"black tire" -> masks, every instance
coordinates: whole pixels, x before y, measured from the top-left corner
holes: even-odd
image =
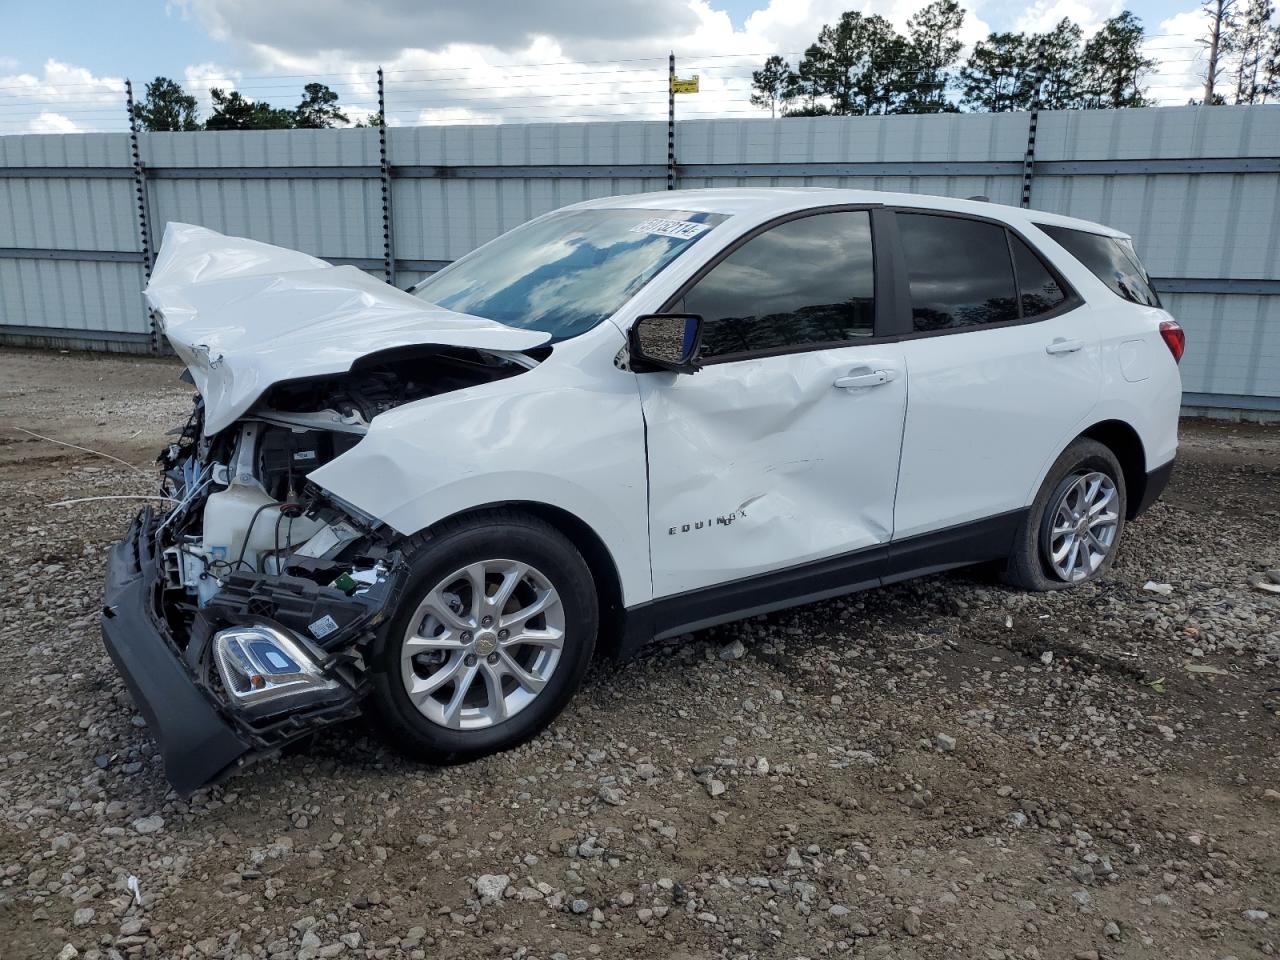
[[[1008,584],[1039,592],[1064,589],[1095,580],[1109,569],[1119,548],[1124,528],[1127,498],[1123,472],[1117,459],[1110,449],[1099,442],[1081,437],[1068,446],[1051,468],[1016,537],[1014,549],[1002,573],[1002,579]],[[1067,581],[1054,571],[1047,550],[1053,518],[1052,512],[1065,492],[1083,471],[1104,473],[1115,484],[1118,520],[1110,548],[1097,569],[1083,579]]]
[[[537,736],[562,710],[579,687],[591,660],[597,636],[598,614],[596,590],[588,566],[571,542],[551,525],[531,515],[509,509],[494,509],[441,524],[402,543],[411,570],[398,608],[376,639],[370,660],[373,689],[368,701],[370,715],[389,742],[416,760],[439,764],[459,763],[511,748]],[[422,597],[444,578],[467,564],[501,558],[532,564],[553,584],[564,610],[565,634],[559,661],[544,687],[526,707],[507,719],[482,729],[456,730],[435,723],[420,712],[409,697],[401,674],[401,655],[406,631]]]

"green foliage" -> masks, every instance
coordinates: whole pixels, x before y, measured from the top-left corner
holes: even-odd
[[[292,111],[274,107],[263,101],[252,101],[245,98],[237,91],[226,92],[219,88],[211,88],[210,92],[213,108],[213,112],[206,124],[206,129],[211,131],[238,130],[293,129],[296,125],[296,114]]]
[[[1109,20],[1085,43],[1081,27],[1065,17],[1044,35],[997,31],[978,43],[962,65],[959,34],[966,15],[955,0],[933,0],[909,18],[905,37],[881,16],[846,11],[834,25],[825,24],[794,70],[781,56],[773,55],[753,75],[752,104],[786,116],[864,115],[949,112],[964,108],[986,112],[1029,110],[1036,104],[1049,109],[1112,108],[1148,105],[1144,83],[1155,62],[1141,54],[1144,30],[1140,19],[1127,10]],[[1280,96],[1280,27],[1271,43],[1264,34],[1249,85],[1259,103],[1268,94]],[[1248,0],[1252,5],[1269,8],[1276,0]]]
[[[326,85],[314,82],[306,84],[303,98],[296,109],[294,127],[305,129],[315,129],[332,128],[338,123],[345,124],[349,122],[348,117],[337,108],[338,95]]]
[[[1024,34],[1003,32],[990,34],[986,41],[979,41],[967,62],[960,72],[963,103],[972,110],[984,112],[1000,112],[1030,109],[1034,96],[1034,78],[1035,48],[1030,37]]]
[[[1141,48],[1144,35],[1141,19],[1126,11],[1107,20],[1099,31],[1085,43],[1081,59],[1083,76],[1081,106],[1087,109],[1140,107],[1150,105],[1143,88],[1144,77],[1157,65],[1155,61],[1143,55]]]
[[[798,79],[782,56],[774,55],[767,59],[761,69],[754,71],[752,75],[753,86],[750,101],[753,105],[768,108],[772,116],[776,116],[778,108],[784,105],[789,98]]]
[[[135,105],[135,116],[143,129],[152,132],[195,131],[202,128],[198,118],[196,101],[194,97],[185,93],[182,87],[170,78],[160,76],[146,85],[146,97]]]

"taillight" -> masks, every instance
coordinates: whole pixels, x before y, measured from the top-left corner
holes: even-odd
[[[1166,344],[1176,362],[1180,362],[1183,356],[1185,348],[1185,333],[1179,324],[1171,319],[1160,323],[1159,328],[1160,335]]]

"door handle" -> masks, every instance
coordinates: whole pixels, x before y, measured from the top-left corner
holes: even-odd
[[[897,379],[897,372],[889,369],[878,369],[867,373],[846,375],[836,379],[833,384],[836,388],[847,389],[857,389],[881,385]]]
[[[1084,341],[1080,339],[1067,339],[1059,337],[1055,339],[1046,346],[1046,353],[1053,355],[1067,354],[1079,351],[1084,347]]]

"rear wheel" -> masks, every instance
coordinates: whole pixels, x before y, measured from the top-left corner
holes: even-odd
[[[1018,534],[1014,550],[1003,573],[1006,582],[1032,590],[1043,591],[1067,588],[1097,578],[1112,564],[1125,523],[1126,495],[1123,472],[1112,450],[1093,440],[1084,437],[1073,442],[1053,465]]]
[[[510,748],[536,735],[558,714],[579,686],[594,649],[597,625],[596,596],[588,567],[571,543],[548,524],[515,511],[493,511],[439,527],[407,544],[412,571],[399,607],[376,646],[372,659],[374,691],[371,702],[376,719],[394,742],[415,757],[433,762],[455,762]]]

